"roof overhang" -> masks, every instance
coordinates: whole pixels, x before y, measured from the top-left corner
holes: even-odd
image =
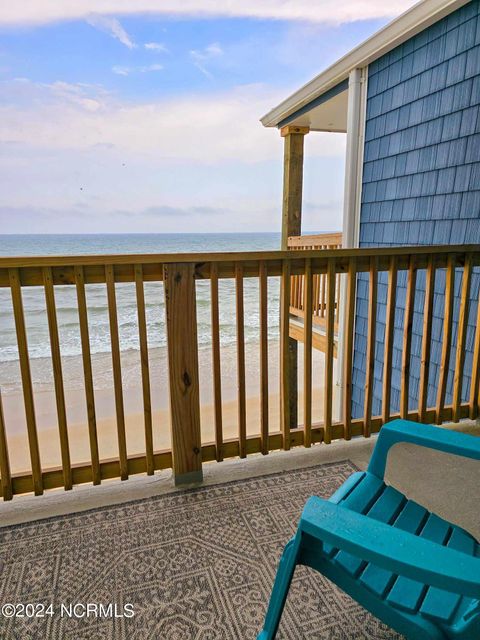
[[[310,126],[312,130],[329,131],[346,131],[349,73],[354,69],[364,67],[470,1],[471,0],[423,0],[391,22],[298,90],[260,119],[265,127],[280,127],[289,124],[300,126]]]

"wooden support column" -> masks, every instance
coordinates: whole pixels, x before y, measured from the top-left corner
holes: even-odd
[[[281,135],[284,139],[284,169],[281,250],[288,250],[288,237],[301,235],[302,194],[303,183],[304,138],[309,132],[309,128],[290,125],[281,128]],[[297,406],[298,388],[298,342],[292,338],[288,338],[289,382],[289,419],[291,428],[296,428],[298,424],[298,410]]]
[[[172,263],[164,266],[164,283],[169,371],[173,472],[174,481],[176,485],[202,481],[201,439],[200,422],[199,377],[195,285],[195,264]]]

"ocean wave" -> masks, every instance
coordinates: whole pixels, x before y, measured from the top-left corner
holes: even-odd
[[[30,358],[34,360],[51,357],[48,323],[43,287],[24,288],[23,300]],[[76,292],[74,287],[60,286],[55,288],[57,317],[62,357],[81,356],[81,345]],[[87,309],[91,354],[111,353],[110,327],[105,285],[87,285]],[[135,290],[133,283],[121,283],[116,286],[117,313],[120,349],[123,353],[129,350],[139,351],[138,318]],[[150,349],[166,346],[165,308],[163,296],[163,284],[156,283],[145,283],[145,297],[148,343]],[[221,280],[219,284],[220,341],[223,347],[236,343],[236,293],[234,280]],[[18,361],[18,351],[11,299],[5,290],[0,294],[0,363]],[[256,342],[259,338],[259,292],[257,279],[244,279],[244,330],[246,343]],[[212,338],[211,317],[211,289],[209,281],[197,282],[197,331],[199,348],[209,347]],[[279,289],[277,279],[272,279],[269,283],[268,310],[268,334],[271,339],[278,338],[279,318]],[[2,379],[2,373],[0,369],[0,384],[6,383]]]

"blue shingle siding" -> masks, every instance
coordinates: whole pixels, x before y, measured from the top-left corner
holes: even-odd
[[[360,230],[360,246],[480,243],[480,1],[469,3],[369,65]],[[356,335],[353,381],[353,416],[363,416],[367,324],[368,274],[361,274],[358,281]],[[442,347],[445,274],[439,270],[436,279],[428,401],[428,406],[434,406]],[[413,326],[409,404],[412,409],[418,405],[418,394],[425,280],[425,271],[418,271]],[[394,337],[391,412],[399,410],[403,323],[406,275],[399,272]],[[387,277],[381,273],[378,282],[378,314],[373,415],[381,414],[384,333]],[[462,396],[464,401],[468,399],[477,302],[470,307]],[[455,314],[458,315],[461,274],[460,270],[455,277]],[[475,301],[480,287],[480,273],[475,268],[471,288]],[[446,403],[452,401],[453,369],[448,376]],[[454,321],[452,342],[451,365],[455,360],[457,325]]]

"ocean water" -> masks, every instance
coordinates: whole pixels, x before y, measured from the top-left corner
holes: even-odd
[[[280,233],[206,234],[187,234],[15,235],[0,235],[0,256],[107,254],[212,252],[276,250],[280,246]],[[30,358],[41,360],[50,358],[49,338],[44,293],[42,287],[26,287],[22,289]],[[62,357],[81,356],[81,348],[75,287],[71,286],[56,286],[55,293]],[[105,285],[86,285],[91,350],[94,355],[111,352],[106,289]],[[1,364],[18,362],[18,352],[10,291],[6,289],[0,289],[0,384],[10,387],[10,368]],[[116,284],[117,307],[121,351],[139,351],[137,315],[134,284]],[[149,348],[164,347],[166,343],[165,314],[162,283],[145,283],[145,294]],[[235,288],[233,280],[222,280],[219,284],[221,339],[222,346],[234,344],[236,340],[235,309]],[[259,295],[257,279],[247,279],[244,284],[245,338],[247,343],[259,340]],[[199,347],[208,347],[211,343],[210,304],[210,283],[199,281],[197,285],[197,314]],[[269,281],[269,338],[278,338],[279,311],[279,280],[272,277]]]

